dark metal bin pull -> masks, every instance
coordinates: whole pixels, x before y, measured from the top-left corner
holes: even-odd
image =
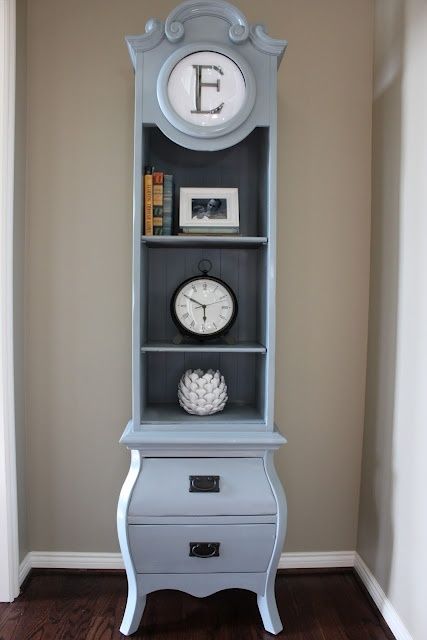
[[[220,476],[196,476],[190,475],[189,478],[190,481],[189,492],[220,492],[219,484],[219,480]]]
[[[207,558],[218,557],[220,544],[219,542],[190,542],[189,545],[190,549],[189,554],[190,557]]]

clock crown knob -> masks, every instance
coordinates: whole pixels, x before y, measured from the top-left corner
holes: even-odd
[[[205,275],[210,272],[212,268],[212,264],[210,260],[208,259],[201,259],[198,264],[198,269],[203,273],[201,274]]]

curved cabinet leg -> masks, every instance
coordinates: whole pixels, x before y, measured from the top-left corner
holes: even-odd
[[[120,630],[122,634],[127,636],[133,634],[138,629],[142,617],[146,602],[146,596],[140,596],[135,589],[129,592],[126,606]]]
[[[122,623],[120,630],[122,634],[129,635],[135,632],[139,626],[146,602],[146,597],[141,591],[137,576],[130,552],[128,536],[128,531],[127,520],[129,504],[133,489],[141,469],[141,458],[139,450],[131,450],[131,463],[129,472],[121,490],[117,512],[117,524],[119,541],[128,581],[128,593],[127,602]]]
[[[273,634],[277,634],[282,631],[283,627],[278,611],[276,603],[274,591],[270,590],[264,596],[258,595],[257,599],[259,611],[262,619],[265,630]]]
[[[275,544],[273,550],[272,555],[266,575],[265,591],[263,595],[258,595],[258,606],[263,622],[265,628],[269,633],[277,634],[282,631],[283,627],[278,611],[275,596],[275,582],[276,574],[285,537],[287,524],[287,506],[285,493],[275,470],[272,451],[267,451],[264,457],[264,461],[265,471],[277,503],[277,527]]]

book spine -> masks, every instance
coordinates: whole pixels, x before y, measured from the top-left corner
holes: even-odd
[[[153,177],[150,170],[146,170],[144,177],[144,234],[148,236],[153,235]]]
[[[163,197],[163,235],[172,235],[173,231],[173,175],[164,174]]]
[[[153,172],[153,231],[154,235],[162,235],[163,231],[163,186],[164,176],[163,172]]]

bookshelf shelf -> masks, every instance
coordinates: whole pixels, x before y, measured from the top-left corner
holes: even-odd
[[[256,248],[267,244],[268,240],[265,236],[197,236],[142,236],[141,242],[149,247],[156,248],[167,247],[165,248],[178,247],[200,247],[223,248],[229,247],[236,248],[240,247],[251,248]]]
[[[254,342],[244,342],[233,344],[228,344],[224,342],[220,343],[210,343],[174,344],[170,342],[153,341],[142,344],[141,353],[155,352],[153,353],[166,353],[168,352],[177,353],[256,353],[265,354],[267,350],[264,345]]]
[[[235,404],[231,403],[227,404],[223,411],[213,415],[200,417],[188,414],[176,403],[160,403],[148,405],[141,415],[141,423],[143,428],[145,424],[160,426],[179,425],[198,426],[208,429],[210,425],[215,424],[216,426],[222,423],[229,428],[230,424],[237,425],[260,425],[264,424],[263,418],[261,413],[257,407],[250,405]]]

